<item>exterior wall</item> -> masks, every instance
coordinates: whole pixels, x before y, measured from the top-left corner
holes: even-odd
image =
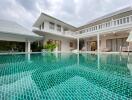
[[[61,42],[61,51],[67,51],[65,52],[70,51],[72,51],[70,50],[76,49],[76,40],[71,39],[57,36],[51,35],[45,35],[44,44],[50,39],[55,40],[60,40]],[[73,47],[70,47],[70,42],[73,42]]]
[[[69,29],[68,28],[63,26],[60,24],[54,23],[53,21],[54,25],[54,29],[50,29],[49,26],[50,26],[50,22],[48,21],[44,21],[44,28],[42,27],[42,23],[41,25],[41,29],[39,29],[39,30],[49,33],[57,34],[64,35],[64,34],[69,35],[73,34],[74,32]],[[57,25],[60,25],[61,27],[61,31],[57,31]],[[39,28],[39,27],[38,26],[38,28]]]
[[[52,33],[61,34],[65,33],[64,32],[64,29],[61,25],[61,31],[59,31],[61,32],[57,31],[57,25],[58,24],[54,23],[55,25],[55,29],[53,30],[49,28],[50,22],[46,21],[44,21],[44,29],[42,28],[42,24],[41,26],[41,30],[44,31]]]

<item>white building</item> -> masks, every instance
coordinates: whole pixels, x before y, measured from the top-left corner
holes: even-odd
[[[127,42],[126,40],[131,41],[131,34],[129,38],[128,37],[131,32],[132,28],[132,7],[129,7],[116,11],[101,17],[91,21],[85,25],[81,26],[77,28],[68,24],[65,23],[55,18],[50,16],[43,13],[42,12],[40,16],[34,24],[33,27],[34,27],[33,31],[38,34],[42,36],[44,36],[42,43],[45,43],[50,40],[55,42],[58,46],[57,50],[60,51],[70,51],[74,49],[79,49],[85,51],[97,51],[95,50],[102,51],[111,51],[115,52],[120,51],[125,51],[132,50],[132,44]],[[78,43],[77,41],[78,39]],[[80,39],[80,43],[79,41]]]
[[[10,42],[14,41],[17,42],[21,42],[25,43],[25,52],[30,52],[31,50],[30,51],[30,46],[31,42],[33,42],[37,40],[40,40],[42,37],[28,30],[22,26],[18,24],[15,22],[4,20],[0,20],[0,41],[6,41],[4,42],[8,41]],[[0,45],[1,48],[3,45]]]

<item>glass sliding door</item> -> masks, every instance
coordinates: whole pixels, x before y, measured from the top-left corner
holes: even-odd
[[[111,51],[112,49],[112,41],[113,40],[110,39],[106,40],[106,48],[110,49]]]
[[[115,52],[118,51],[119,52],[120,51],[120,47],[127,47],[128,45],[128,43],[126,41],[127,38],[117,38],[115,39],[110,39],[106,40],[106,47],[110,49]]]
[[[117,47],[117,43],[116,39],[112,39],[112,51],[116,51],[117,48],[115,47]]]
[[[117,40],[117,51],[120,51],[120,47],[122,46],[122,40],[123,39],[119,38]]]
[[[91,48],[90,41],[87,41],[87,51],[91,51]]]
[[[127,47],[128,46],[128,42],[126,42],[127,38],[123,38],[122,41],[122,45],[123,47]]]

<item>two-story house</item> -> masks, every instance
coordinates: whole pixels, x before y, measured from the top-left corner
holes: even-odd
[[[57,19],[48,15],[41,13],[40,17],[37,20],[34,24],[33,27],[38,28],[33,30],[36,33],[42,36],[44,36],[43,43],[44,43],[50,40],[55,42],[58,45],[57,48],[58,51],[70,51],[74,49],[77,49],[85,51],[97,51],[95,50],[102,51],[107,51],[118,52],[122,50],[124,51],[128,51],[132,46],[132,44],[127,42],[127,39],[132,29],[132,7],[129,7],[122,9],[103,16],[99,18],[95,19],[91,21],[85,25],[79,27],[75,27]]]
[[[57,46],[56,50],[59,51],[70,51],[76,48],[76,38],[74,37],[75,33],[73,32],[77,29],[75,27],[64,22],[48,15],[43,13],[41,13],[41,14],[37,20],[34,24],[33,27],[35,27],[35,29],[33,31],[38,34],[42,36],[44,36],[44,37],[40,44],[43,45],[45,44],[49,41],[54,41],[57,45]]]

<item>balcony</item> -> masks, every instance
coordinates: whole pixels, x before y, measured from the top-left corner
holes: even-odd
[[[72,35],[70,36],[76,35],[76,33],[71,31],[64,31],[63,34],[68,35]]]
[[[103,23],[101,23],[101,24],[90,27],[77,31],[76,30],[76,34],[80,35],[80,36],[85,34],[89,34],[100,33],[109,32],[119,30],[123,30],[132,28],[132,15],[124,17],[114,20],[112,19],[113,20]]]

